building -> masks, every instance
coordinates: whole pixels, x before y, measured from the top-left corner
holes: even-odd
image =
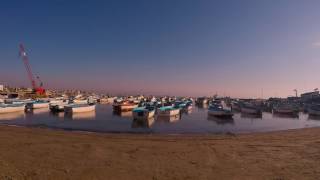
[[[4,91],[4,85],[0,85],[0,91]]]

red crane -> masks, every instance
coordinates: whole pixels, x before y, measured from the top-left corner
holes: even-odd
[[[29,65],[29,60],[24,47],[22,43],[20,43],[19,46],[20,51],[20,55],[25,66],[28,76],[29,79],[31,83],[33,89],[36,93],[41,95],[45,94],[45,90],[42,86],[42,82],[41,82],[39,77],[37,75],[37,78],[40,82],[40,86],[37,86],[37,84],[33,75],[30,64]]]

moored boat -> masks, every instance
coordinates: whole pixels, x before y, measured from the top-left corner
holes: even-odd
[[[172,106],[163,106],[165,107],[161,107],[157,109],[157,115],[160,116],[175,116],[180,115],[180,109],[178,108],[176,108]]]
[[[317,105],[310,105],[308,108],[308,114],[312,116],[320,116],[320,104],[315,104]]]
[[[69,104],[71,105],[67,105],[64,107],[64,111],[67,113],[79,113],[88,112],[95,111],[96,106],[93,103],[92,105],[86,104]]]
[[[153,118],[155,114],[155,108],[153,107],[140,107],[133,109],[133,118],[139,120],[143,120],[151,118]]]
[[[1,104],[0,107],[0,114],[9,113],[20,112],[25,110],[25,105],[23,104]]]
[[[273,109],[273,113],[282,114],[297,114],[299,111],[299,109],[293,105],[291,104],[278,104],[274,106]]]
[[[224,118],[230,118],[234,115],[231,110],[224,109],[222,105],[218,104],[213,104],[209,106],[208,111],[208,115],[211,116],[219,117]]]
[[[35,101],[27,103],[26,104],[26,109],[30,110],[35,109],[49,108],[49,102],[45,101]]]
[[[262,114],[262,112],[261,108],[251,103],[243,103],[241,106],[241,113],[250,114]]]

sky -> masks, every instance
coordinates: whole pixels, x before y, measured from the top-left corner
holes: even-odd
[[[299,94],[319,87],[320,77],[320,10],[320,0],[270,0],[266,1],[246,0],[107,0],[76,1],[54,0],[49,1],[33,0],[24,1],[10,0],[0,2],[0,84],[29,87],[31,86],[22,62],[18,55],[18,45],[21,41],[25,45],[34,74],[40,76],[46,89],[73,89],[92,90],[117,94],[144,94],[194,96],[206,96],[216,94],[237,97],[284,97],[296,94],[293,90],[297,89]]]

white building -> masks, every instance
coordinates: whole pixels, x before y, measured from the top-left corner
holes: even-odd
[[[0,85],[0,91],[4,91],[4,85]]]

